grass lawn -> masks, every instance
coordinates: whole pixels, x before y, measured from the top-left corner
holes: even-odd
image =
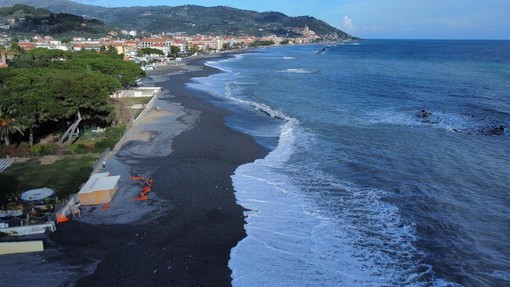
[[[146,104],[153,98],[151,97],[126,97],[122,98],[118,98],[117,100],[121,103],[126,106],[131,106],[137,104]]]
[[[50,164],[41,164],[40,158],[32,158],[25,162],[15,163],[3,172],[0,176],[0,196],[4,197],[13,193],[17,193],[36,188],[48,187],[58,191],[61,198],[70,194],[77,193],[81,185],[87,181],[92,170],[92,166],[99,156],[99,154],[88,154],[84,155],[80,155],[64,156],[60,159]]]
[[[145,107],[140,108],[138,109],[134,109],[130,108],[131,106],[139,104],[148,104],[152,98],[153,97],[124,97],[126,98],[122,98],[118,99],[120,104],[124,106],[124,107],[128,107],[131,111],[132,116],[134,119],[143,111]]]

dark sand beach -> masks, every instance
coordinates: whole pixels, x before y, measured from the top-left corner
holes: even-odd
[[[17,282],[16,286],[30,285],[28,278],[38,276],[45,279],[40,282],[47,286],[231,286],[231,271],[228,267],[231,249],[245,236],[243,210],[236,202],[230,177],[238,166],[264,156],[265,152],[250,136],[233,131],[223,124],[227,112],[203,100],[198,91],[191,90],[184,85],[193,77],[206,76],[219,71],[201,64],[205,60],[195,59],[186,66],[199,66],[186,72],[175,73],[176,68],[158,73],[162,76],[166,73],[174,72],[167,80],[159,83],[167,92],[160,95],[153,109],[157,111],[160,105],[181,106],[182,114],[177,119],[170,117],[157,118],[152,124],[151,129],[171,128],[171,123],[166,121],[184,121],[188,126],[168,143],[164,141],[156,143],[160,130],[150,130],[150,140],[129,139],[108,163],[112,170],[121,165],[131,174],[142,174],[155,179],[148,201],[138,202],[133,200],[142,186],[123,177],[121,186],[110,210],[102,211],[100,207],[82,210],[82,220],[77,219],[58,225],[57,230],[46,239],[46,251],[25,258],[14,255],[7,257],[15,264],[1,274],[10,282]],[[131,210],[148,210],[141,218],[125,219]],[[145,149],[144,155],[127,152],[137,146]],[[105,218],[94,223],[90,218]],[[33,276],[23,277],[23,273],[31,273]],[[187,119],[192,114],[194,119]],[[125,197],[124,203],[119,202]]]

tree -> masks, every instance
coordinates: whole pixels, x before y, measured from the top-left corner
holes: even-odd
[[[37,91],[27,91],[20,93],[13,93],[11,96],[11,107],[15,108],[18,115],[18,119],[21,124],[28,129],[29,135],[28,143],[31,147],[34,143],[34,135],[38,127],[42,126],[47,122],[54,119],[55,111],[60,109],[50,95],[48,90],[41,90]]]
[[[194,55],[192,54],[198,53],[196,54],[203,53],[204,53],[202,49],[196,45],[190,45],[192,46],[188,46],[188,53]]]
[[[35,48],[25,53],[20,55],[12,61],[11,66],[17,68],[42,67],[49,67],[60,61],[63,61],[72,57],[72,53],[70,52],[57,49]]]
[[[19,56],[24,54],[26,53],[24,49],[19,46],[16,42],[12,42],[11,45],[10,50],[14,55],[15,57],[19,57]]]
[[[113,108],[109,103],[109,95],[121,88],[120,84],[113,77],[102,74],[98,72],[87,72],[77,71],[55,70],[48,79],[51,89],[51,93],[55,102],[60,106],[59,117],[60,121],[68,121],[73,119],[79,109],[85,124],[93,124],[109,122],[113,119],[112,112]]]
[[[110,123],[114,118],[112,105],[110,103],[109,95],[121,88],[120,82],[113,77],[96,71],[76,70],[67,70],[47,68],[31,68],[29,69],[6,69],[0,70],[0,105],[8,107],[15,112],[16,123],[29,129],[30,135],[30,144],[32,144],[35,131],[40,128],[44,130],[53,129],[56,122],[60,128],[65,128],[69,121],[73,120],[79,109],[84,119],[83,124],[86,125]]]
[[[115,56],[108,54],[99,54],[93,51],[83,51],[74,55],[72,59],[60,63],[59,68],[70,70],[93,71],[97,71],[107,75],[113,76],[115,78],[120,82],[122,86],[133,85],[137,80],[145,75],[145,72],[135,63],[122,60]]]
[[[110,55],[112,58],[123,59],[124,57],[124,55],[123,54],[119,54],[117,49],[114,46],[110,45],[109,45],[103,53],[106,54]]]
[[[274,45],[275,44],[274,41],[270,40],[264,40],[266,41],[259,40],[254,41],[251,45],[251,47],[268,46]]]
[[[9,114],[3,107],[0,107],[0,139],[4,140],[5,145],[10,145],[9,137],[10,135],[15,133],[19,133],[23,134],[23,130],[21,126],[16,120],[16,119]]]
[[[33,57],[36,62],[43,62],[47,64],[48,66],[52,63],[58,61],[63,61],[71,58],[72,56],[72,52],[56,49],[38,48],[34,48],[27,52],[27,54]]]
[[[3,126],[1,140],[9,141],[9,136],[17,132],[23,132],[25,128],[29,133],[29,145],[33,144],[34,136],[39,132],[53,132],[57,129],[65,130],[70,122],[74,121],[75,115],[79,110],[83,118],[79,126],[106,125],[112,122],[115,116],[112,101],[109,96],[119,89],[124,85],[134,84],[138,78],[142,77],[146,74],[136,63],[124,61],[111,50],[102,54],[94,51],[86,51],[71,53],[57,50],[39,49],[34,49],[14,60],[19,66],[7,69],[0,69],[0,106],[9,108],[10,112],[2,111]]]
[[[172,53],[175,59],[180,51],[180,48],[177,46],[171,46],[171,55]]]
[[[142,48],[137,51],[137,56],[142,57],[140,56],[149,55],[157,55],[164,56],[164,52],[162,50],[153,48]]]

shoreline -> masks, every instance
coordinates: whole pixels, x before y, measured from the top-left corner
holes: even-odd
[[[107,163],[107,169],[115,174],[122,173],[123,181],[110,210],[102,211],[99,205],[82,211],[83,220],[74,220],[57,226],[57,231],[49,236],[45,243],[46,250],[41,253],[2,257],[15,264],[4,270],[4,264],[0,264],[5,283],[13,282],[16,286],[32,283],[36,277],[42,285],[89,286],[206,286],[230,286],[232,282],[231,273],[228,263],[231,249],[245,236],[243,207],[237,204],[233,189],[231,176],[239,165],[251,162],[264,155],[265,151],[251,136],[234,131],[225,125],[224,117],[229,113],[208,102],[201,96],[202,92],[188,88],[186,84],[196,77],[205,77],[222,71],[203,65],[205,61],[214,58],[226,58],[232,53],[197,58],[186,61],[185,69],[173,67],[147,75],[166,90],[159,95],[155,106],[122,147]],[[147,202],[134,202],[139,186],[128,180],[129,174],[151,175],[155,181]],[[59,275],[41,282],[39,278],[51,272]]]

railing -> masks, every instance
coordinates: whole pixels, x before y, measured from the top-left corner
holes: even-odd
[[[94,163],[93,166],[93,172],[92,170],[91,174],[95,173],[98,169],[99,166],[102,165],[103,161],[106,159],[110,152],[110,148],[106,148],[104,151]]]
[[[1,173],[10,166],[13,162],[13,160],[11,159],[0,159],[0,173]]]
[[[13,216],[8,219],[5,219],[1,218],[0,221],[0,231],[1,233],[3,229],[7,228],[23,226],[27,226],[36,225],[50,221],[53,221],[55,216],[51,213],[45,213],[39,216],[27,214],[27,215],[22,217],[18,216]]]

